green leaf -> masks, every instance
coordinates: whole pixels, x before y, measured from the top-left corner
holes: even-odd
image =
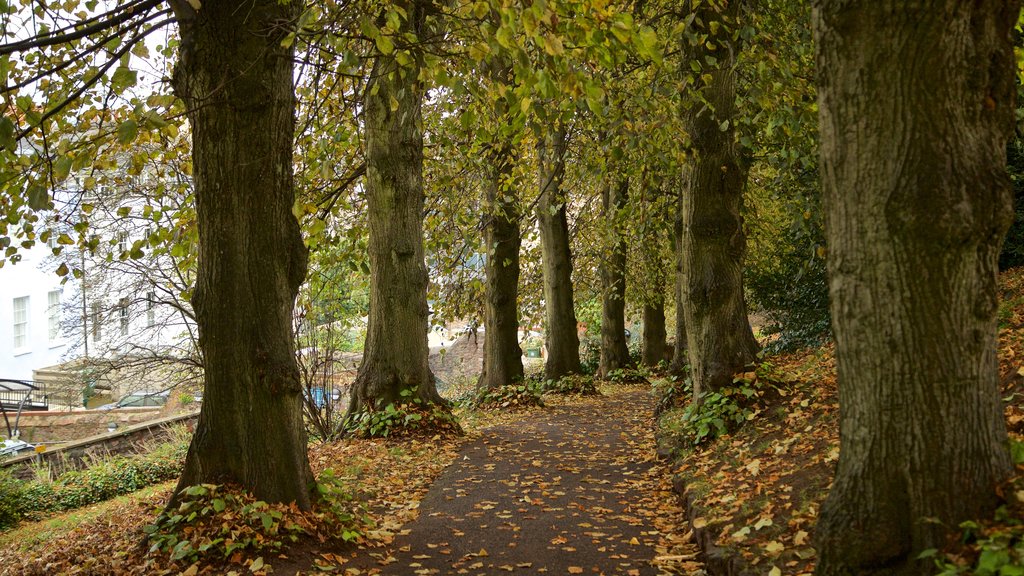
[[[0,148],[5,148],[14,152],[16,144],[14,136],[15,136],[15,127],[13,122],[5,116],[0,118]]]
[[[222,512],[226,508],[226,504],[224,500],[219,498],[212,499],[212,506],[217,513]]]
[[[61,263],[59,267],[57,268],[56,273],[58,276],[62,277],[66,276],[69,272],[69,268],[66,263]]]
[[[52,165],[53,172],[53,176],[56,181],[60,182],[66,179],[70,173],[72,167],[73,161],[72,159],[66,156],[61,156],[54,161]]]
[[[49,196],[45,187],[37,184],[29,186],[28,193],[28,203],[30,208],[37,211],[47,209],[49,201]]]
[[[126,89],[135,85],[137,81],[137,72],[125,66],[119,66],[115,71],[111,79],[111,88],[116,93],[121,93]]]
[[[377,48],[382,54],[387,55],[391,54],[394,50],[394,45],[392,40],[388,37],[384,35],[381,35],[376,38],[376,44]]]
[[[138,125],[136,121],[132,119],[128,119],[119,125],[117,129],[117,139],[121,144],[126,145],[133,141],[136,137],[138,133]]]

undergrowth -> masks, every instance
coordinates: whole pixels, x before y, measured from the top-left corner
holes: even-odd
[[[447,405],[427,403],[413,396],[413,390],[406,389],[401,392],[402,401],[398,403],[389,403],[381,410],[364,410],[349,416],[345,424],[346,431],[355,436],[365,438],[395,438],[417,436],[433,436],[439,434],[461,434],[463,430]]]
[[[535,407],[544,406],[541,387],[535,382],[527,381],[478,391],[471,403],[475,408],[486,410],[498,410],[521,407]]]
[[[660,391],[661,397],[658,408],[665,411],[658,422],[664,436],[677,446],[687,448],[696,448],[735,431],[746,422],[754,419],[759,411],[756,407],[758,400],[767,393],[779,390],[779,385],[784,383],[782,377],[776,374],[774,366],[769,362],[763,362],[752,372],[740,373],[735,376],[732,385],[721,389],[703,392],[698,399],[691,399],[684,407],[672,410],[667,409],[684,398],[693,396],[692,381],[690,377],[680,380],[660,380],[654,389]]]
[[[350,490],[328,469],[321,474],[317,485],[320,497],[317,508],[312,511],[302,511],[294,504],[270,504],[255,499],[251,494],[236,487],[205,484],[185,488],[177,509],[160,514],[154,523],[143,528],[150,543],[150,553],[161,552],[167,554],[170,561],[187,565],[195,563],[219,563],[247,567],[252,573],[264,569],[263,554],[278,554],[287,545],[306,537],[323,542],[332,540],[350,542],[360,538],[368,522],[365,512],[355,501]]]
[[[558,380],[548,380],[543,383],[542,388],[544,393],[567,395],[600,395],[593,377],[588,375],[573,374],[565,376]]]
[[[157,445],[145,454],[129,456],[118,456],[100,459],[87,469],[67,471],[50,481],[44,474],[37,474],[35,479],[27,481],[14,479],[7,470],[0,471],[0,528],[12,527],[21,520],[38,518],[43,514],[71,510],[129,493],[154,484],[176,478],[180,475],[188,444],[186,436],[178,435],[173,441]]]

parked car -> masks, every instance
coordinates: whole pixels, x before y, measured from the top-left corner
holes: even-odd
[[[0,457],[9,456],[16,456],[18,453],[33,450],[35,446],[26,442],[16,439],[8,439],[0,443]]]
[[[108,410],[133,407],[163,407],[167,402],[169,394],[168,391],[161,391],[155,392],[141,391],[128,394],[115,403],[103,405],[97,408],[99,410]]]

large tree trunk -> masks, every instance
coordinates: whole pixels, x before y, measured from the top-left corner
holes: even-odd
[[[652,368],[658,366],[660,362],[666,360],[666,324],[664,304],[664,300],[657,300],[644,305],[643,313],[642,350],[642,365]]]
[[[540,195],[536,207],[536,211],[541,240],[543,276],[546,318],[546,337],[547,358],[545,364],[545,378],[558,379],[566,375],[580,372],[579,343],[573,298],[573,288],[571,278],[572,266],[565,200],[561,187],[565,164],[566,136],[563,128],[554,128],[538,141],[538,168]]]
[[[419,65],[402,68],[392,56],[378,55],[364,93],[365,140],[367,169],[366,190],[369,223],[370,305],[363,360],[351,389],[350,417],[362,411],[374,411],[409,400],[443,404],[429,367],[427,286],[428,279],[423,246],[423,211],[424,207],[422,110],[423,87],[419,79]],[[402,33],[420,33],[425,18],[424,7],[417,2],[403,5],[409,17],[402,24]],[[410,391],[409,397],[403,397],[403,391]]]
[[[174,90],[184,100],[193,135],[194,180],[200,246],[196,288],[192,300],[200,333],[199,342],[205,361],[205,391],[203,405],[177,490],[194,484],[236,482],[264,501],[293,502],[305,510],[310,507],[314,484],[308,461],[299,375],[295,360],[292,330],[294,300],[306,273],[307,254],[292,207],[294,202],[292,163],[294,121],[293,50],[280,45],[288,30],[280,24],[295,21],[300,7],[295,3],[260,0],[253,2],[211,2],[194,11],[190,4],[174,2],[182,37],[181,58],[174,72]]]
[[[694,101],[684,115],[693,155],[683,193],[682,226],[683,301],[694,396],[731,384],[735,373],[754,361],[759,348],[750,327],[743,293],[742,276],[745,241],[740,212],[746,171],[741,165],[735,134],[735,53],[738,48],[732,37],[742,2],[735,0],[722,7],[705,1],[696,7],[695,32],[707,34],[707,41],[689,47],[689,56],[700,65],[702,73],[692,80],[706,101]],[[708,43],[715,44],[715,50],[709,50]]]
[[[996,351],[997,259],[1002,239],[1013,217],[1011,185],[1006,172],[1006,145],[1014,124],[1014,60],[1010,31],[1018,18],[1019,2],[1004,0],[902,2],[894,0],[817,2],[813,18],[818,51],[822,167],[832,318],[838,361],[841,451],[836,477],[818,523],[819,574],[916,574],[932,572],[927,563],[914,560],[923,549],[943,546],[945,532],[965,520],[989,517],[999,501],[995,487],[1012,473],[999,394]]]
[[[599,377],[607,377],[612,371],[631,366],[628,347],[625,337],[626,244],[619,220],[628,200],[628,179],[622,179],[615,183],[610,176],[603,192],[603,202],[606,230],[611,239],[611,251],[600,267],[602,286],[602,306],[601,349],[598,373]]]
[[[511,151],[505,146],[499,146],[491,156],[492,175],[487,190],[487,224],[485,230],[485,240],[488,252],[485,268],[486,280],[484,310],[485,333],[483,367],[477,386],[482,389],[494,388],[524,379],[523,355],[518,342],[518,311],[519,253],[521,241],[515,192],[508,189],[511,178]]]

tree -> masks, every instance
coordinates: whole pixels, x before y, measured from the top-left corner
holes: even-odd
[[[682,200],[682,228],[681,245],[685,323],[695,399],[704,391],[718,389],[732,382],[734,373],[754,361],[759,348],[749,324],[743,292],[742,269],[745,241],[740,210],[746,173],[735,136],[736,99],[734,66],[738,42],[734,40],[742,1],[706,2],[694,4],[694,21],[684,34],[691,61],[701,71],[690,80],[698,96],[684,112],[686,128],[691,140],[692,161],[687,171]]]
[[[486,185],[485,245],[487,252],[485,264],[486,281],[484,307],[484,350],[483,367],[477,386],[481,389],[494,388],[521,380],[524,375],[522,352],[518,340],[518,294],[521,236],[519,225],[520,212],[512,174],[513,162],[512,149],[499,129],[487,148],[487,179]],[[496,57],[489,65],[491,79],[498,86],[507,86],[509,82],[510,68],[501,57]],[[497,121],[509,125],[510,115],[504,100],[497,100],[496,105]]]
[[[352,387],[349,419],[363,412],[375,412],[407,400],[417,400],[430,404],[447,405],[438,393],[428,362],[428,308],[426,299],[428,278],[423,250],[423,141],[422,106],[424,87],[420,77],[421,55],[395,51],[393,46],[378,41],[378,48],[385,48],[375,59],[364,95],[365,149],[367,167],[366,190],[369,219],[370,303],[364,358]],[[426,26],[428,2],[417,0],[395,4],[404,14],[395,36],[423,34]],[[398,53],[407,54],[407,65],[399,64]]]
[[[140,97],[139,74],[130,61],[150,57],[146,36],[177,21],[179,60],[173,76],[173,88],[184,103],[193,134],[192,152],[199,248],[196,286],[192,297],[206,377],[206,398],[178,487],[204,482],[237,482],[263,500],[311,505],[312,486],[291,333],[293,299],[305,273],[306,253],[292,209],[293,51],[286,39],[299,11],[299,4],[268,1],[203,4],[172,0],[169,7],[156,0],[136,0],[98,13],[92,3],[37,3],[17,16],[38,23],[33,36],[0,46],[5,78],[3,93],[18,105],[5,110],[0,129],[4,194],[2,236],[21,235],[27,242],[46,241],[47,231],[37,231],[38,215],[53,207],[48,189],[61,184],[72,173],[117,163],[110,154],[112,143],[127,148],[134,142],[160,134],[177,136],[177,126],[162,117],[177,105],[155,85],[148,97]],[[74,224],[80,246],[89,246],[87,220]],[[57,273],[82,273],[67,259]],[[23,223],[12,235],[6,221]],[[159,46],[159,54],[171,54],[171,47]]]
[[[1013,132],[1015,83],[1012,26],[1019,21],[1020,3],[1014,0],[956,1],[917,2],[818,1],[813,16],[818,65],[822,168],[832,315],[840,392],[840,455],[836,476],[818,523],[819,574],[917,574],[931,572],[926,561],[916,560],[923,549],[943,546],[945,534],[962,521],[990,516],[1000,499],[996,486],[1012,473],[1000,396],[996,354],[997,260],[1002,239],[1013,216],[1011,187],[1006,171],[1006,144]]]
[[[673,292],[675,303],[675,340],[672,359],[669,366],[669,372],[675,375],[682,375],[689,364],[689,351],[687,343],[685,294],[686,282],[683,265],[682,224],[682,196],[684,192],[680,187],[677,205],[677,212],[673,227],[673,259],[674,277]]]
[[[297,3],[272,1],[204,3],[198,10],[191,3],[172,0],[182,38],[180,58],[173,75],[174,90],[185,103],[193,135],[194,175],[200,249],[197,278],[193,300],[205,362],[206,385],[203,406],[177,490],[199,483],[237,482],[265,501],[294,502],[301,508],[310,508],[314,480],[308,463],[299,374],[295,362],[292,329],[294,300],[306,274],[307,255],[292,208],[294,203],[292,164],[295,98],[292,83],[294,48],[285,39],[301,8]]]
[[[545,364],[545,378],[554,380],[580,371],[579,342],[573,298],[572,271],[572,260],[566,211],[566,200],[562,185],[565,168],[566,132],[564,127],[558,126],[539,136],[537,147],[538,175],[540,194],[536,207],[537,222],[541,238],[546,325],[545,341],[547,350],[547,358]]]
[[[488,251],[485,266],[486,280],[484,308],[484,348],[483,369],[477,385],[480,389],[493,388],[512,383],[523,378],[524,371],[518,337],[518,310],[519,252],[521,242],[517,204],[514,191],[508,189],[511,176],[511,148],[498,144],[489,156],[492,170],[486,191],[488,211],[485,232],[485,240]]]
[[[604,378],[613,371],[628,367],[631,363],[625,333],[626,255],[627,246],[622,222],[623,212],[628,202],[629,180],[613,174],[607,174],[602,199],[607,234],[611,243],[610,252],[602,261],[601,267],[602,293],[601,354],[598,374]]]

